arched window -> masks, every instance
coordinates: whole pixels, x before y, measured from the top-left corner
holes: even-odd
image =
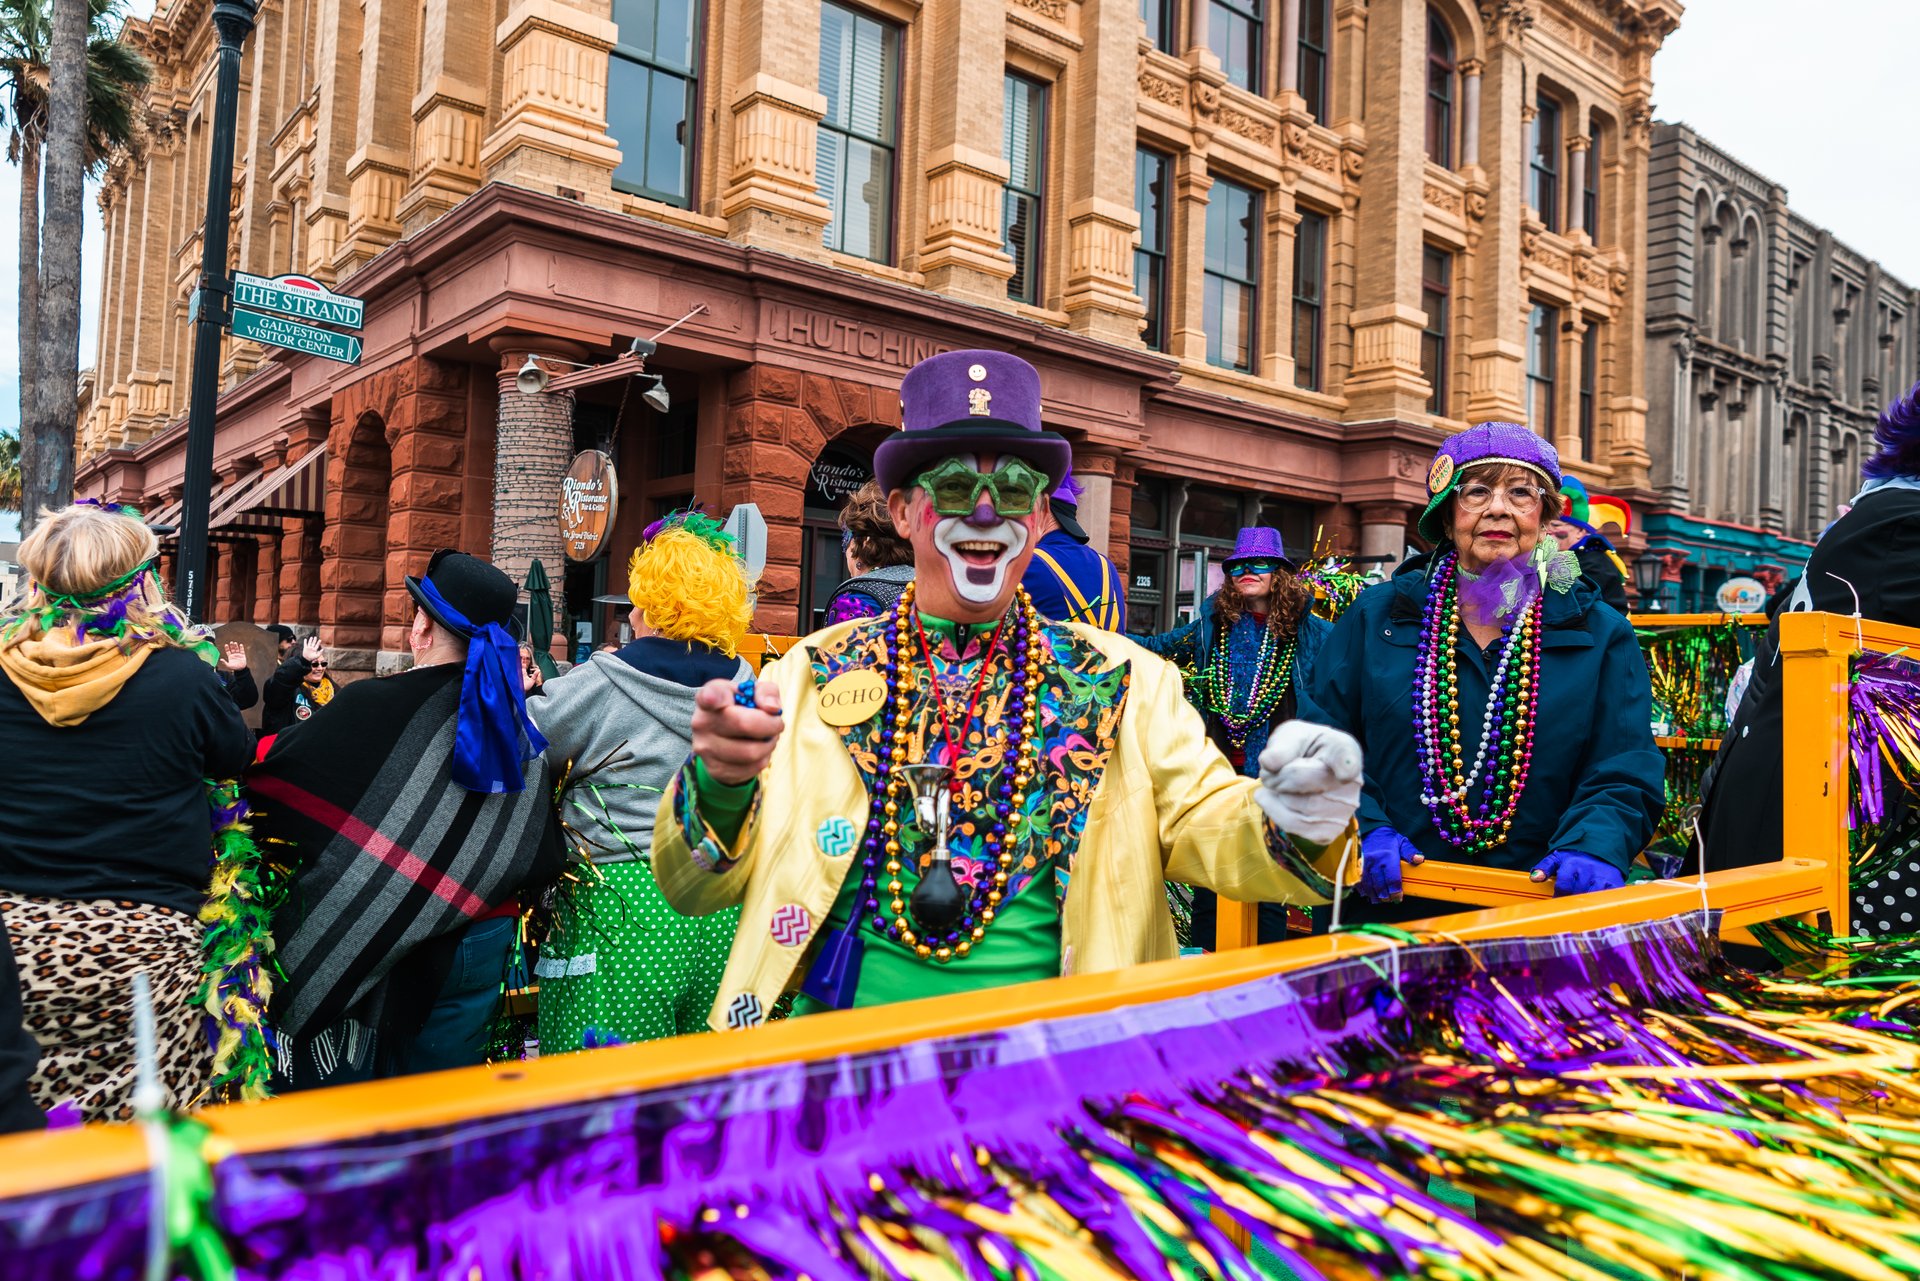
[[[1426,153],[1430,160],[1446,169],[1453,165],[1453,113],[1454,89],[1457,66],[1451,33],[1437,11],[1428,7],[1427,56]]]
[[[1694,216],[1693,291],[1693,312],[1702,336],[1712,336],[1713,328],[1715,292],[1714,281],[1714,234],[1710,203],[1704,190],[1696,198]]]

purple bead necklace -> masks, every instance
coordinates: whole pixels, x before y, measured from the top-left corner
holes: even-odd
[[[1449,550],[1438,562],[1426,601],[1416,660],[1413,728],[1422,781],[1421,798],[1442,838],[1466,853],[1485,853],[1505,843],[1529,773],[1537,711],[1543,603],[1538,597],[1502,625],[1500,651],[1483,714],[1480,741],[1471,770],[1465,767],[1458,687],[1459,577],[1457,554]],[[1477,808],[1469,798],[1485,774],[1485,781]]]
[[[1012,686],[999,740],[1005,764],[993,789],[992,821],[984,838],[984,854],[995,863],[992,877],[977,877],[959,925],[944,932],[916,932],[907,915],[901,862],[900,819],[913,811],[906,780],[891,767],[907,763],[907,745],[916,723],[909,713],[918,678],[914,651],[915,585],[907,584],[888,622],[882,671],[888,693],[881,712],[886,784],[875,792],[863,841],[860,908],[869,914],[874,930],[914,950],[918,956],[944,964],[968,956],[998,914],[1016,852],[1007,835],[1011,813],[1022,807],[1038,762],[1037,697],[1045,642],[1043,628],[1025,588],[1018,588],[1013,608],[1012,635],[1005,649],[1010,667],[1024,654],[1023,677]],[[928,654],[926,680],[932,698],[943,698]],[[990,668],[1000,650],[996,646],[980,660]]]

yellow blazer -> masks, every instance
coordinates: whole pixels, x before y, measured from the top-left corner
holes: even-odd
[[[1229,900],[1325,903],[1343,840],[1323,851],[1274,853],[1267,842],[1268,821],[1254,799],[1255,781],[1237,774],[1207,737],[1202,719],[1184,696],[1178,669],[1118,634],[1078,624],[1055,624],[1069,628],[1114,664],[1131,663],[1131,687],[1106,770],[1091,802],[1063,908],[1061,974],[1103,971],[1174,957],[1178,948],[1162,882],[1169,880],[1210,888]],[[858,620],[817,631],[760,674],[780,690],[786,725],[734,845],[727,849],[709,829],[689,833],[679,821],[683,770],[661,802],[654,833],[653,870],[667,900],[682,913],[703,916],[738,904],[744,908],[710,1022],[715,1029],[753,1025],[805,974],[803,963],[857,857],[869,814],[870,796],[838,729],[818,717],[812,646],[840,640]]]

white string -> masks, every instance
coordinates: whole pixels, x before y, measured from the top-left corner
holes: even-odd
[[[1840,582],[1847,587],[1853,598],[1854,608],[1852,615],[1856,637],[1856,652],[1864,652],[1864,645],[1862,615],[1859,594],[1853,584],[1844,578],[1827,570],[1827,576]]]
[[[1695,838],[1698,851],[1698,878],[1697,882],[1700,894],[1701,908],[1703,914],[1710,911],[1708,897],[1709,889],[1705,864],[1705,851],[1704,840],[1699,823],[1699,805],[1694,805],[1690,817],[1690,822]]]
[[[1353,835],[1349,835],[1337,866],[1333,889],[1329,927],[1329,936],[1336,934],[1342,929],[1342,907],[1346,870],[1357,840]]]
[[[148,1281],[165,1281],[169,1273],[170,1254],[167,1221],[168,1194],[167,1177],[167,1135],[164,1119],[166,1095],[159,1081],[157,1065],[157,1038],[151,1000],[151,986],[148,974],[143,971],[133,976],[133,994],[136,1067],[136,1081],[131,1100],[146,1146],[149,1162],[149,1224],[145,1275]]]

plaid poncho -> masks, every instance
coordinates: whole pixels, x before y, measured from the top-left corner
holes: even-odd
[[[462,671],[458,665],[441,665],[345,686],[323,713],[280,734],[247,779],[248,801],[257,808],[257,832],[267,841],[291,844],[297,867],[292,889],[275,922],[278,959],[286,977],[274,994],[273,1021],[283,1035],[324,1027],[350,1012],[375,1025],[422,1017],[446,972],[450,951],[437,945],[508,900],[557,877],[562,858],[544,759],[528,764],[526,790],[511,794],[472,793],[452,782],[449,772]]]

